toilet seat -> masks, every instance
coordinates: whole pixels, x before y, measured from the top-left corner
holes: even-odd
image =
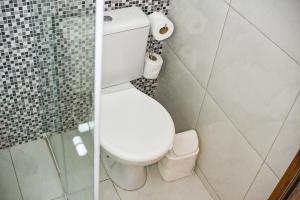
[[[101,128],[101,134],[100,138],[102,147],[107,152],[122,162],[127,164],[144,165],[151,164],[159,160],[163,156],[172,148],[175,131],[174,124],[169,114],[163,106],[153,99],[133,87],[131,87],[123,90],[102,95]]]

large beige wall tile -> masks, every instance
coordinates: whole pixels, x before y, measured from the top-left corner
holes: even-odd
[[[273,142],[287,114],[293,103],[300,88],[300,67],[283,52],[234,11],[230,10],[214,68],[208,90],[225,112],[236,125],[260,155],[265,157]]]
[[[268,166],[264,164],[258,175],[255,180],[248,193],[245,199],[246,200],[267,200],[270,195],[274,189],[279,180],[269,168]]]
[[[251,147],[244,138],[232,124],[215,102],[207,95],[204,102],[196,128],[199,138],[200,152],[197,163],[201,170],[205,175],[210,183],[222,200],[241,200],[246,193],[259,168],[262,163],[262,161],[256,152]]]
[[[286,121],[284,126],[275,142],[267,159],[267,162],[273,170],[274,170],[278,177],[281,177],[293,159],[300,147],[300,98],[299,96],[289,116]]]
[[[229,6],[222,0],[179,0],[172,0],[171,3],[170,12],[169,16],[175,25],[175,31],[171,38],[168,41],[168,43],[178,56],[201,84],[206,87],[209,76],[215,55],[225,19],[227,11]]]
[[[300,1],[298,0],[237,0],[232,0],[232,4],[237,10],[254,24],[268,36],[272,40],[291,55],[295,59],[300,62]]]
[[[157,93],[156,98],[170,113],[175,123],[176,127],[176,131],[182,131],[188,129],[194,128],[196,123],[200,108],[204,95],[204,90],[180,61],[168,46],[166,45],[163,52],[164,64],[158,82],[159,85]]]

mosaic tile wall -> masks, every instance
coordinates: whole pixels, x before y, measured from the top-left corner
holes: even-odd
[[[0,149],[44,137],[45,135],[76,127],[78,123],[87,121],[91,112],[91,100],[94,54],[94,22],[95,4],[94,0],[0,0],[0,7],[0,84]],[[149,14],[155,11],[161,11],[168,15],[169,0],[112,0],[105,2],[105,10],[109,10],[132,6],[141,7],[145,13]],[[156,80],[149,80],[141,78],[132,82],[135,86],[147,94],[153,97],[156,86]],[[152,40],[150,35],[148,45],[153,42],[157,53],[161,53],[162,45]]]

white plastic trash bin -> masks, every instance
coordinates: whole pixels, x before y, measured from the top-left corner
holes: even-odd
[[[158,166],[159,171],[163,179],[167,181],[173,181],[190,175],[193,173],[195,164],[199,150],[197,134],[195,130],[187,130],[189,131],[182,132],[175,135],[174,144],[172,150],[169,151],[164,158],[159,161]]]

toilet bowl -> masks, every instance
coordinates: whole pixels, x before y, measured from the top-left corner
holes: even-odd
[[[138,90],[129,83],[111,87],[103,90],[102,98],[101,125],[101,136],[102,160],[107,171],[114,182],[120,187],[127,190],[134,190],[140,188],[146,182],[146,174],[145,167],[158,161],[172,148],[175,132],[174,124],[172,119],[164,107],[155,100]]]

